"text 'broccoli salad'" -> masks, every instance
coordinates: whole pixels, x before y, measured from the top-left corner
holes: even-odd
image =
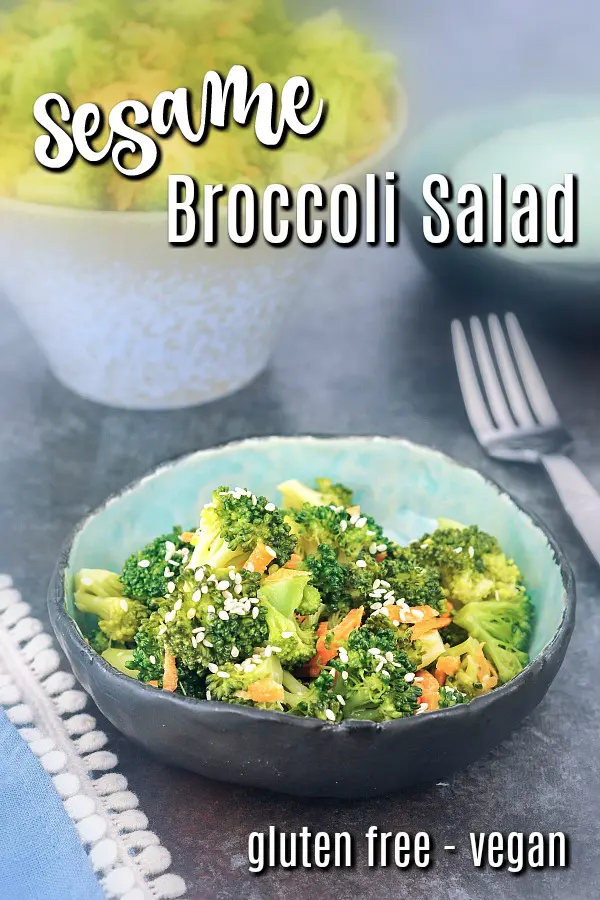
[[[98,616],[97,629],[87,640],[115,668],[156,688],[202,699],[248,705],[336,722],[346,719],[390,720],[462,704],[514,678],[527,664],[533,611],[516,564],[504,555],[496,539],[477,528],[441,520],[439,529],[403,547],[386,537],[381,526],[354,503],[351,489],[322,478],[313,489],[293,480],[280,484],[281,506],[241,488],[218,487],[201,514],[199,528],[185,532],[177,526],[128,558],[120,573],[84,568],[75,575],[75,604],[78,610]]]

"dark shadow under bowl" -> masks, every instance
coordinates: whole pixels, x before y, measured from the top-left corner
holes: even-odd
[[[297,795],[321,797],[367,797],[442,778],[478,759],[505,738],[540,702],[562,663],[574,624],[575,592],[571,571],[551,536],[507,495],[477,473],[432,450],[392,438],[270,438],[244,441],[189,456],[164,466],[119,493],[81,522],[64,548],[48,592],[51,623],[79,681],[113,725],[159,759],[215,779]],[[72,573],[83,565],[118,568],[129,553],[177,521],[187,526],[197,519],[197,494],[205,501],[215,483],[249,484],[254,490],[273,495],[275,485],[286,476],[308,480],[321,473],[357,486],[357,500],[392,530],[415,529],[415,521],[406,510],[416,510],[425,517],[447,516],[473,522],[494,533],[522,570],[536,610],[531,663],[512,682],[469,704],[388,723],[346,722],[339,725],[246,707],[192,699],[154,689],[116,671],[87,645],[75,621],[72,600]]]

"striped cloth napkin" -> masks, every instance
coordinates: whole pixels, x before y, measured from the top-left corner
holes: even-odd
[[[151,830],[135,794],[127,789],[127,780],[115,770],[119,761],[106,747],[107,737],[96,728],[96,720],[86,710],[88,695],[76,688],[73,674],[60,670],[60,659],[51,639],[6,575],[0,576],[0,899],[21,900],[167,900],[182,897],[187,887],[180,877],[167,871],[171,862],[170,854]]]

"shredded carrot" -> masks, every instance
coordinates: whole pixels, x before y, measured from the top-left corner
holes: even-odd
[[[315,655],[310,661],[307,668],[309,677],[315,678],[324,666],[337,655],[340,643],[346,641],[352,631],[360,626],[365,607],[360,607],[349,611],[342,621],[329,632],[326,621],[320,622],[317,631],[318,638],[316,647],[317,651]],[[327,634],[332,634],[328,641]]]
[[[279,684],[269,677],[267,677],[249,685],[246,693],[251,701],[258,703],[269,703],[282,701],[284,697],[284,691],[283,686]]]
[[[445,627],[450,624],[452,620],[450,616],[444,616],[433,619],[431,618],[426,618],[417,623],[412,627],[411,638],[414,641],[431,631],[435,629],[440,629]]]
[[[443,656],[437,658],[436,667],[434,675],[440,686],[444,685],[448,676],[456,673],[460,667],[461,661],[459,656]]]
[[[387,552],[381,552],[376,554],[375,558],[377,562],[382,562],[387,556]]]
[[[481,643],[477,651],[473,655],[478,665],[479,673],[479,679],[482,685],[482,693],[485,693],[493,689],[498,684],[498,676],[494,668],[485,656],[483,652],[484,643]]]
[[[290,569],[296,569],[298,565],[302,558],[299,554],[293,553],[288,561],[284,564],[283,568]]]
[[[416,624],[422,621],[432,619],[438,616],[438,612],[431,607],[426,605],[413,607],[408,610],[394,605],[387,606],[388,614],[391,621],[398,621],[399,623]]]
[[[158,688],[158,681],[152,680],[154,681],[150,681],[146,682],[146,684]]]
[[[176,663],[176,659],[165,645],[164,658],[163,685],[163,690],[171,692],[175,692],[178,682],[178,676]]]
[[[259,542],[250,555],[244,566],[245,569],[260,573],[264,573],[268,566],[276,556],[270,549],[266,547],[263,543]]]
[[[188,543],[194,538],[195,534],[194,532],[183,532],[180,536],[182,541]]]
[[[439,689],[440,685],[434,676],[426,670],[417,670],[415,680],[418,678],[423,679],[416,684],[422,689],[422,694],[418,701],[419,705],[427,703],[428,710],[437,709],[439,704]]]

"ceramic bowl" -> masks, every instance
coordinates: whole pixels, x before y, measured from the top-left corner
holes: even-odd
[[[575,592],[571,571],[549,534],[508,496],[479,474],[430,449],[395,438],[272,438],[244,441],[190,455],[160,467],[115,496],[81,522],[63,550],[49,592],[49,614],[57,636],[80,682],[114,726],[160,759],[212,778],[296,795],[346,797],[370,796],[441,778],[469,764],[503,740],[543,698],[563,659],[574,623]],[[247,707],[203,701],[156,690],[116,671],[89,647],[77,626],[72,593],[73,572],[84,566],[119,569],[126,556],[177,521],[184,526],[197,521],[199,502],[206,503],[215,484],[246,484],[268,496],[282,479],[293,477],[308,481],[322,474],[355,486],[357,500],[399,540],[407,540],[434,526],[439,515],[476,523],[493,533],[521,568],[536,610],[530,665],[512,682],[468,704],[381,724],[357,720],[336,724]]]
[[[477,305],[485,298],[509,298],[513,309],[521,305],[543,310],[545,316],[584,313],[587,321],[595,317],[600,324],[600,266],[597,261],[600,230],[596,229],[599,184],[596,176],[597,162],[593,151],[598,135],[585,147],[577,136],[577,127],[598,123],[596,96],[574,96],[554,95],[531,98],[504,106],[473,110],[444,117],[406,141],[402,165],[402,214],[404,226],[418,255],[432,274],[443,283],[444,289],[455,288],[465,299],[471,296]],[[423,237],[423,216],[432,214],[422,197],[423,179],[434,173],[444,174],[451,180],[455,191],[465,182],[478,182],[489,192],[493,173],[505,174],[510,192],[520,182],[534,183],[545,194],[551,184],[564,178],[566,171],[579,176],[579,239],[574,246],[553,246],[544,240],[537,246],[518,247],[510,238],[510,201],[508,238],[505,245],[464,245],[454,239],[443,246],[430,245]],[[551,133],[555,127],[562,133],[562,143]],[[483,147],[487,147],[485,158],[475,159]],[[542,231],[545,221],[543,211],[541,218]]]
[[[221,221],[218,245],[179,247],[167,244],[166,212],[123,212],[64,208],[0,198],[0,285],[41,346],[56,377],[67,387],[86,398],[112,406],[133,409],[165,409],[200,404],[234,392],[255,377],[268,362],[290,304],[311,276],[324,251],[293,240],[285,246],[271,246],[261,238],[250,247],[239,247],[228,241],[225,222]],[[323,182],[325,191],[337,183],[352,183],[364,190],[364,174],[391,169],[391,161],[404,131],[406,107],[404,93],[396,87],[394,129],[388,140],[375,152],[346,171]],[[244,340],[231,339],[244,322]]]

